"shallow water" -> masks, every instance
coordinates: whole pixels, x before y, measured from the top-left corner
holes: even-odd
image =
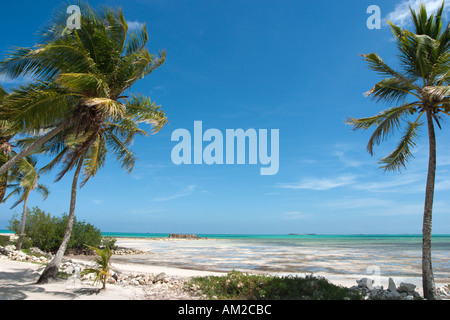
[[[132,260],[137,263],[152,265],[169,266],[181,268],[215,271],[229,271],[234,270],[291,273],[315,273],[322,272],[336,274],[371,274],[375,270],[379,270],[383,276],[406,276],[421,277],[421,238],[416,236],[309,236],[307,237],[294,237],[252,238],[248,237],[206,240],[191,240],[159,241],[155,240],[143,241],[134,241],[130,239],[120,239],[117,244],[124,247],[128,246],[153,253],[148,255],[137,256]],[[433,270],[436,279],[450,279],[450,236],[433,237]]]

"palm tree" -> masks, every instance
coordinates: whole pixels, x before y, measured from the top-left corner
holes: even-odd
[[[87,247],[96,253],[96,257],[94,260],[95,266],[92,268],[86,268],[82,273],[83,275],[86,274],[94,273],[96,276],[93,283],[95,285],[97,281],[101,281],[102,285],[102,289],[105,289],[107,281],[111,274],[111,269],[110,260],[113,253],[111,249],[107,245],[103,250],[95,247],[89,246]]]
[[[13,189],[9,195],[4,200],[4,201],[8,200],[11,196],[16,195],[20,196],[19,200],[15,202],[11,209],[15,207],[23,201],[23,211],[20,232],[17,245],[17,250],[21,250],[23,240],[24,236],[26,219],[28,198],[32,190],[35,190],[39,192],[43,195],[44,201],[48,196],[49,192],[47,187],[45,185],[38,183],[39,177],[36,168],[37,161],[35,157],[27,156],[19,161],[11,170],[12,171],[9,177],[11,183],[6,187]]]
[[[0,167],[4,164],[9,160],[12,149],[10,142],[11,138],[15,135],[12,132],[10,123],[8,121],[0,120]],[[4,196],[5,196],[8,179],[8,172],[4,172],[3,174],[0,174],[0,202],[3,202]],[[8,94],[6,90],[0,85],[0,107],[2,107],[4,100]]]
[[[436,164],[436,145],[435,124],[441,129],[441,118],[450,115],[449,95],[450,91],[450,24],[443,28],[442,16],[444,7],[444,2],[435,15],[428,16],[426,6],[422,3],[417,13],[410,8],[413,22],[416,29],[414,33],[390,23],[399,53],[401,71],[397,71],[390,67],[375,53],[363,55],[364,60],[368,63],[370,68],[386,78],[379,82],[366,94],[380,102],[385,102],[398,105],[381,112],[376,116],[358,119],[351,118],[346,122],[352,125],[355,130],[365,130],[376,127],[367,146],[368,153],[374,155],[373,146],[379,144],[404,123],[405,127],[403,135],[398,145],[393,152],[380,160],[381,167],[387,171],[394,171],[404,169],[412,156],[411,151],[419,134],[420,127],[427,125],[429,144],[429,158],[425,197],[424,213],[423,218],[422,269],[423,291],[426,299],[438,299],[435,287],[431,256],[432,214],[434,195]],[[407,102],[408,98],[412,98],[412,102]]]
[[[0,176],[20,159],[34,152],[41,146],[61,132],[75,132],[80,135],[88,132],[91,125],[110,117],[120,117],[123,113],[128,100],[125,94],[135,82],[152,72],[165,62],[165,52],[160,52],[157,57],[149,53],[147,47],[148,35],[145,25],[140,29],[129,30],[122,11],[105,8],[100,12],[96,12],[87,5],[81,4],[81,29],[69,30],[66,24],[66,7],[62,6],[49,25],[41,31],[42,43],[34,48],[18,48],[11,52],[0,64],[0,73],[10,78],[14,78],[25,75],[30,75],[39,80],[28,85],[17,88],[4,99],[0,119],[18,122],[20,132],[39,132],[41,136],[0,167]]]
[[[82,169],[84,178],[80,187],[85,185],[89,179],[93,177],[104,164],[108,152],[112,153],[124,169],[131,173],[136,159],[130,148],[136,135],[146,136],[150,133],[138,127],[141,122],[152,124],[153,133],[159,131],[167,121],[163,113],[149,100],[141,96],[134,96],[128,102],[123,118],[116,122],[106,121],[95,126],[83,136],[74,134],[68,135],[61,133],[51,140],[41,152],[46,152],[54,156],[53,160],[40,170],[49,171],[59,164],[64,165],[56,180],[57,182],[64,177],[66,173],[75,168],[71,192],[71,199],[67,227],[60,247],[54,258],[47,266],[37,283],[45,283],[51,278],[56,278],[59,266],[66,251],[71,234],[74,220],[77,188],[78,180]],[[28,139],[28,143],[32,143],[32,139]]]
[[[141,122],[149,124],[155,134],[168,122],[165,113],[149,99],[139,94],[129,94],[128,90],[136,81],[149,74],[165,62],[165,52],[160,53],[158,57],[151,55],[146,47],[148,36],[145,25],[139,30],[129,30],[121,10],[105,9],[100,12],[95,12],[87,5],[82,7],[81,30],[67,30],[65,9],[43,33],[44,44],[35,49],[18,49],[0,64],[0,71],[10,77],[31,74],[35,77],[40,77],[40,81],[18,88],[9,94],[0,113],[0,118],[13,120],[19,124],[21,132],[39,134],[22,141],[22,153],[0,168],[6,170],[16,161],[29,152],[48,152],[56,157],[44,170],[48,170],[62,163],[63,167],[56,180],[61,179],[68,171],[75,169],[72,186],[68,226],[60,249],[39,279],[40,283],[46,282],[50,277],[56,277],[58,268],[70,237],[74,217],[78,179],[84,167],[82,186],[92,177],[103,164],[109,148],[121,162],[123,167],[130,172],[134,164],[135,159],[128,147],[132,142],[135,135],[148,135],[147,131],[138,127]]]

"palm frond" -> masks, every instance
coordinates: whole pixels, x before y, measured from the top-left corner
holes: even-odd
[[[127,147],[118,137],[111,133],[107,135],[107,142],[116,157],[120,163],[122,168],[126,170],[129,174],[133,170],[136,159],[134,155]]]
[[[375,99],[379,102],[394,103],[403,102],[409,94],[419,97],[417,94],[412,91],[416,89],[415,85],[411,85],[411,83],[405,82],[401,79],[395,78],[387,78],[389,79],[384,79],[376,84],[372,89],[365,93],[366,96],[369,96]]]
[[[94,142],[90,144],[89,148],[84,159],[83,166],[83,172],[84,178],[81,184],[81,188],[87,183],[90,178],[95,176],[99,169],[104,166],[107,150],[105,144],[105,140],[102,135],[98,135]]]
[[[422,123],[413,122],[409,122],[406,129],[405,133],[397,147],[394,151],[387,156],[380,160],[381,167],[386,171],[397,171],[405,168],[410,158],[413,157],[411,150],[415,145],[415,140],[418,136],[418,130],[422,125]]]
[[[147,123],[152,125],[153,132],[159,132],[164,125],[168,123],[167,118],[164,111],[158,106],[148,98],[142,95],[138,94],[139,95],[133,95],[129,98],[125,104],[126,110],[127,111],[126,115],[134,121],[138,123]]]
[[[142,27],[136,30],[131,30],[128,34],[128,38],[127,43],[125,47],[125,55],[131,55],[143,49],[144,49],[145,46],[148,40],[148,35],[145,23]]]
[[[401,120],[415,112],[415,108],[421,104],[416,102],[417,103],[406,104],[388,109],[383,111],[377,115],[372,117],[357,119],[351,118],[345,123],[352,125],[354,130],[366,130],[376,125],[376,127],[368,143],[367,148],[368,152],[372,155],[374,154],[373,149],[374,145],[378,145],[396,130],[398,130],[401,124]]]
[[[85,94],[88,92],[87,96],[102,97],[107,97],[110,95],[110,91],[109,86],[106,79],[98,75],[91,73],[64,73],[57,76],[56,82],[73,92]]]

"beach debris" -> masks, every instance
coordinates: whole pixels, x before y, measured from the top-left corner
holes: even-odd
[[[166,279],[166,274],[163,272],[155,276],[154,282],[163,281],[164,281],[165,277]]]
[[[394,280],[390,276],[389,280],[388,291],[393,292],[397,292],[397,286]]]
[[[37,247],[32,247],[29,249],[31,253],[37,255],[44,256],[48,259],[52,259],[53,257],[54,256],[50,253],[48,253],[43,251]]]
[[[399,287],[399,291],[408,293],[409,294],[413,294],[415,290],[416,286],[416,285],[408,283],[404,283],[402,282]]]
[[[447,285],[439,287],[437,289],[438,294],[444,299],[449,299],[450,301],[450,284],[447,284]]]
[[[373,286],[374,280],[366,278],[364,278],[356,281],[358,285],[350,288],[360,292],[363,297],[367,300],[409,300],[420,299],[421,297],[419,293],[415,291],[416,285],[409,283],[402,282],[398,287],[393,279],[389,278],[388,288],[384,290],[383,286]]]
[[[361,288],[365,288],[372,291],[373,287],[374,280],[368,278],[364,278],[360,280],[357,280],[358,287]]]
[[[0,254],[5,255],[8,259],[17,261],[30,262],[35,263],[44,264],[48,263],[48,260],[46,256],[42,256],[28,255],[24,252],[15,250],[17,248],[13,245],[7,245],[9,246],[1,247],[0,245]]]
[[[116,255],[135,255],[148,254],[151,252],[143,251],[142,250],[127,248],[119,247],[115,249],[112,249],[113,254]]]
[[[202,239],[202,237],[200,237],[194,234],[170,234],[169,237],[171,239]]]

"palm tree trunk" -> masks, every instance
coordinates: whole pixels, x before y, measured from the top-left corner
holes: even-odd
[[[423,238],[422,249],[422,277],[424,297],[427,299],[434,300],[439,298],[436,291],[432,267],[431,245],[432,239],[432,213],[434,197],[436,166],[436,140],[434,126],[431,111],[427,111],[428,132],[429,138],[429,158],[428,175],[427,179],[425,201],[423,221],[423,230],[422,234]]]
[[[68,219],[66,230],[61,244],[54,258],[50,262],[47,266],[37,282],[38,284],[47,283],[50,278],[56,279],[58,275],[58,271],[63,257],[67,249],[68,244],[71,236],[73,225],[75,213],[76,196],[77,190],[77,185],[80,172],[82,167],[83,161],[83,157],[81,157],[77,165],[72,184],[71,195],[70,209]]]
[[[41,137],[29,146],[25,148],[20,152],[14,156],[3,165],[0,168],[0,176],[7,172],[11,167],[21,159],[26,156],[30,154],[34,151],[39,147],[65,129],[72,121],[67,120],[54,129],[49,132]]]
[[[27,205],[28,195],[26,195],[24,199],[23,212],[21,224],[20,232],[16,249],[19,251],[21,250],[22,245],[24,236],[26,219],[27,209]]]

